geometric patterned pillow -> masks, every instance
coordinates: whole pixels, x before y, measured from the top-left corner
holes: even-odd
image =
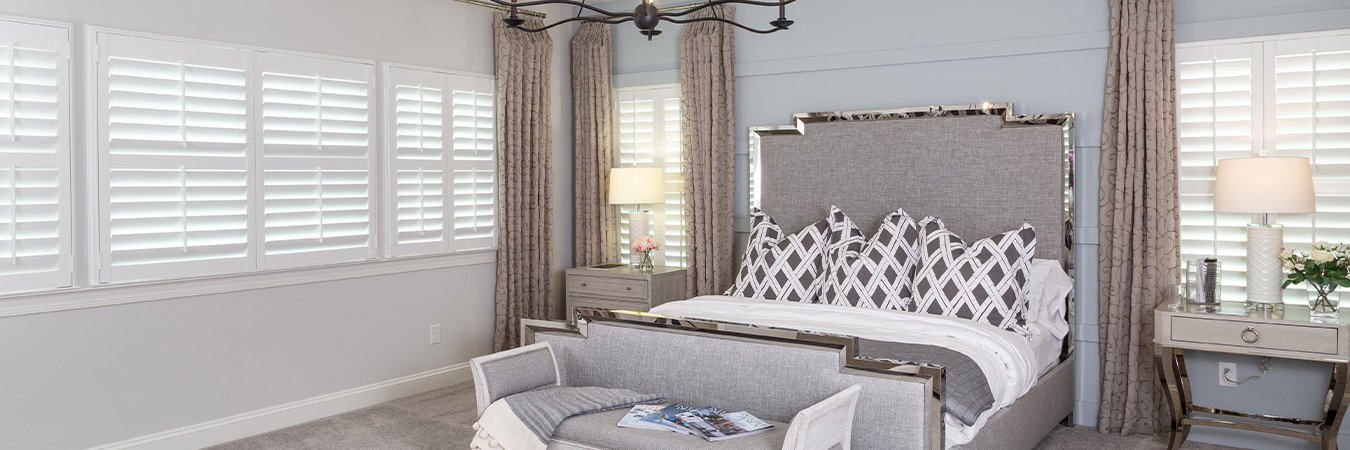
[[[840,214],[846,233],[842,240],[845,244],[826,255],[827,275],[822,285],[819,303],[909,312],[912,294],[912,280],[919,264],[920,235],[917,224],[902,208],[884,217],[880,227],[870,240],[864,241],[862,231],[846,216]]]
[[[1030,337],[1030,331],[1026,326],[1026,315],[1029,300],[1024,292],[1036,246],[1035,228],[1025,223],[1020,228],[987,238],[968,246],[939,220],[927,217],[919,226],[924,244],[921,253],[922,263],[914,279],[916,296],[913,311],[945,316],[952,316],[983,322]]]
[[[821,220],[794,234],[785,236],[779,226],[765,213],[756,208],[752,211],[751,233],[735,283],[723,295],[732,296],[802,302],[812,302],[818,294],[824,254],[831,233],[830,218]]]

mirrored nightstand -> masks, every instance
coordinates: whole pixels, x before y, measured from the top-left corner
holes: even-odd
[[[1318,442],[1323,449],[1337,449],[1336,439],[1346,408],[1347,373],[1350,369],[1350,316],[1343,309],[1339,318],[1312,319],[1305,306],[1287,305],[1281,310],[1252,310],[1240,302],[1224,302],[1217,306],[1161,304],[1155,311],[1155,343],[1158,368],[1169,397],[1173,419],[1169,449],[1178,449],[1185,440],[1192,425],[1232,428],[1270,433]],[[1332,363],[1333,371],[1322,420],[1297,419],[1256,413],[1225,410],[1193,404],[1184,355],[1185,350],[1193,350],[1316,361]]]

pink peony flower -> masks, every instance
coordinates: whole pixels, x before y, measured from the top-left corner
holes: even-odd
[[[658,250],[660,245],[653,236],[643,236],[634,239],[632,243],[632,250],[635,252],[644,252]]]

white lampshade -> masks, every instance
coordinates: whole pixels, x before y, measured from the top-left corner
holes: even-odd
[[[627,167],[610,169],[609,192],[608,204],[651,204],[664,203],[665,199],[663,169],[659,167]]]
[[[1218,160],[1213,211],[1229,213],[1270,214],[1315,212],[1314,193],[1310,160],[1305,157],[1256,157]]]

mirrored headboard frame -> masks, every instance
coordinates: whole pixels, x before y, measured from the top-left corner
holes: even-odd
[[[1074,151],[1074,115],[1070,113],[1012,115],[1013,103],[986,103],[977,104],[928,106],[865,110],[813,112],[793,114],[791,125],[761,126],[750,127],[748,139],[748,180],[747,193],[750,207],[759,207],[762,189],[760,165],[762,160],[760,138],[764,136],[800,136],[805,135],[808,124],[831,122],[849,122],[888,121],[927,118],[985,116],[996,116],[1002,118],[1002,128],[1056,126],[1062,130],[1063,156],[1062,160],[1063,226],[1064,246],[1058,257],[1068,270],[1072,270],[1072,257],[1074,214],[1073,187],[1074,183],[1072,166]]]

